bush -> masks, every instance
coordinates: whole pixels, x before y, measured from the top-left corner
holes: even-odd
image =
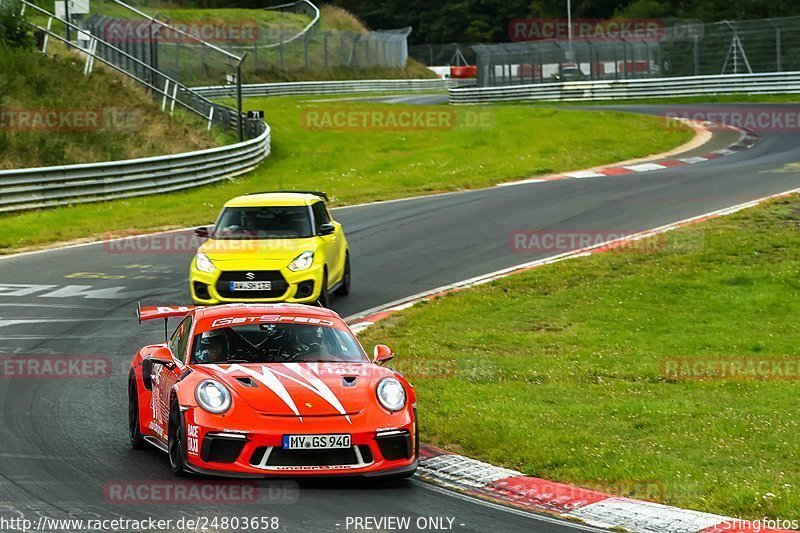
[[[0,45],[8,46],[16,48],[32,48],[34,43],[33,37],[29,34],[25,17],[21,13],[22,3],[18,0],[0,0]]]

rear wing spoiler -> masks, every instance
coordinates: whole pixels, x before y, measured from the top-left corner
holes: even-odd
[[[248,195],[257,194],[285,193],[309,194],[323,198],[326,201],[330,201],[327,193],[321,191],[303,190],[274,190],[270,191],[266,191],[251,193],[247,193]]]
[[[137,309],[136,311],[137,319],[140,324],[144,321],[152,320],[161,318],[166,319],[174,317],[183,317],[199,306],[148,306],[142,307],[140,303],[137,303]]]

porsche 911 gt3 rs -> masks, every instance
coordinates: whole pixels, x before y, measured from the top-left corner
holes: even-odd
[[[173,472],[180,475],[190,472],[240,477],[334,475],[408,477],[417,469],[419,450],[415,389],[398,373],[384,366],[394,355],[387,346],[377,345],[371,361],[349,328],[336,313],[328,309],[297,304],[229,304],[213,307],[140,307],[137,312],[140,321],[173,317],[182,319],[166,343],[142,347],[132,359],[128,383],[130,443],[136,449],[153,446],[167,452]]]

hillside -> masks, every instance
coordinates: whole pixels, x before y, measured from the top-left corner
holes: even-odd
[[[0,169],[6,169],[105,161],[177,153],[216,146],[220,140],[190,117],[170,117],[134,83],[96,64],[95,72],[90,78],[83,75],[84,60],[64,50],[53,57],[44,57],[34,51],[0,47],[0,137]]]

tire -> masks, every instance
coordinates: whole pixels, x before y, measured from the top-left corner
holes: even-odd
[[[128,420],[129,438],[132,449],[141,450],[148,448],[147,442],[143,438],[139,425],[138,391],[136,386],[135,375],[131,375],[129,380],[128,395]]]
[[[338,296],[346,296],[350,293],[351,277],[351,272],[349,252],[346,255],[345,267],[341,285],[333,293]]]
[[[328,285],[327,270],[323,276],[321,287],[320,294],[316,302],[323,307],[328,308],[330,307],[330,304],[328,290]]]
[[[181,477],[188,475],[188,469],[186,465],[186,442],[179,405],[175,399],[172,399],[169,417],[168,434],[168,450],[170,466],[174,474]]]

